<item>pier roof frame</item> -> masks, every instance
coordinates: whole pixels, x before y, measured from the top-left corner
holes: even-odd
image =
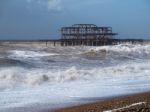
[[[73,25],[71,26],[73,27],[98,27],[94,24],[75,24]]]
[[[72,39],[70,38],[74,39],[77,38],[75,39],[88,38],[92,38],[90,37],[97,38],[105,38],[103,37],[109,38],[113,38],[114,35],[117,35],[117,33],[113,33],[112,31],[112,27],[99,27],[94,24],[75,24],[69,27],[62,27],[61,30],[62,39]]]

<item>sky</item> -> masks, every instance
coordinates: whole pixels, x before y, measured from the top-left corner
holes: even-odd
[[[60,38],[60,31],[61,27],[66,26],[70,26],[74,24],[95,24],[98,26],[111,26],[114,32],[120,34],[115,38],[137,38],[150,39],[150,0],[0,0],[0,39],[4,40],[13,39],[25,40],[28,39],[56,39]]]

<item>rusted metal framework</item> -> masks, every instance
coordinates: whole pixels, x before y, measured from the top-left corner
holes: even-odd
[[[62,27],[61,30],[61,40],[62,46],[69,46],[80,45],[84,45],[97,46],[102,45],[109,44],[109,43],[108,39],[109,40],[113,39],[113,36],[117,34],[112,32],[112,28],[110,27],[99,27],[93,24],[75,24],[70,27]]]

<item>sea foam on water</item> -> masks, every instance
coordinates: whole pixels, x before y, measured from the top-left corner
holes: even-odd
[[[17,48],[13,49],[11,47],[5,52],[9,52],[3,56],[1,60],[7,60],[0,64],[0,111],[8,112],[13,110],[16,111],[23,111],[20,108],[28,109],[25,111],[38,111],[33,109],[33,108],[38,106],[49,109],[49,108],[58,107],[62,105],[67,106],[71,104],[75,104],[80,102],[85,103],[85,102],[82,98],[106,97],[125,94],[147,91],[149,91],[150,89],[150,45],[120,45],[112,46],[90,47],[86,46],[78,47],[64,47],[42,48],[44,49],[34,48]]]

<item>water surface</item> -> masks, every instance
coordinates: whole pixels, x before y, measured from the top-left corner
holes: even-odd
[[[81,103],[87,103],[87,100],[83,99],[93,99],[98,98],[109,97],[119,95],[142,92],[150,90],[150,45],[119,45],[113,46],[91,47],[25,47],[17,47],[1,46],[0,51],[0,111],[3,112],[29,112],[46,111],[50,109],[66,106],[75,105]]]

